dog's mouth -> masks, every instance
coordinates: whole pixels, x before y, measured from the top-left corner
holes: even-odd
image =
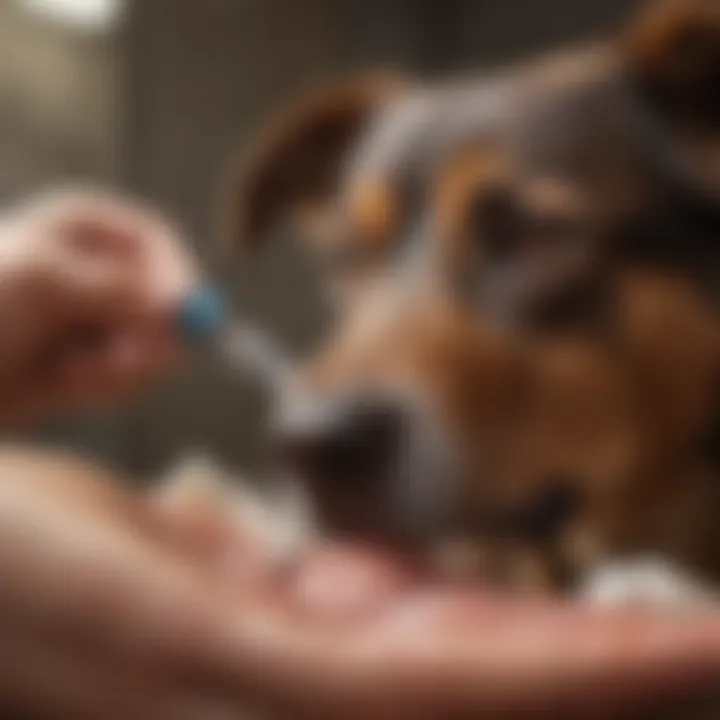
[[[362,503],[333,478],[324,486],[316,481],[311,499],[315,523],[322,534],[336,541],[379,547],[403,557],[428,574],[489,581],[497,585],[511,584],[504,569],[489,570],[501,557],[487,565],[488,554],[501,547],[526,547],[553,554],[553,568],[558,584],[565,585],[573,573],[558,554],[563,534],[580,512],[583,504],[577,487],[559,478],[546,484],[522,501],[474,512],[470,517],[462,517],[464,509],[458,498],[452,498],[449,491],[456,483],[425,460],[424,471],[427,475],[413,476],[419,486],[417,495],[402,489],[402,474],[379,484],[381,488],[395,491],[377,494],[378,486],[371,484]],[[400,491],[405,500],[397,501]]]
[[[473,522],[476,530],[491,537],[542,544],[554,542],[578,515],[582,508],[583,500],[577,484],[558,476],[550,479],[522,501],[503,507],[474,513]]]
[[[423,416],[406,416],[381,429],[372,418],[378,417],[374,411],[366,416],[360,416],[348,436],[320,448],[296,442],[280,451],[279,456],[290,476],[303,490],[313,510],[315,523],[324,534],[340,539],[367,542],[393,547],[405,553],[420,553],[458,521],[456,491],[460,483],[454,456],[438,429]]]
[[[311,523],[321,535],[340,541],[358,542],[388,548],[442,571],[438,558],[446,557],[445,548],[459,546],[484,553],[500,546],[554,547],[555,541],[581,510],[580,483],[559,473],[545,474],[515,498],[488,500],[494,493],[479,493],[485,498],[480,505],[475,487],[504,492],[499,477],[477,478],[469,452],[456,443],[441,414],[415,393],[368,392],[321,397],[290,397],[276,407],[272,428],[277,460],[283,469],[282,474],[301,489],[311,514]],[[469,564],[460,574],[482,574],[481,570]]]
[[[317,523],[322,533],[336,542],[357,544],[377,548],[401,558],[431,579],[456,581],[519,594],[533,594],[540,590],[561,595],[573,590],[583,574],[565,534],[582,511],[583,500],[576,485],[559,477],[548,482],[521,501],[472,513],[471,519],[462,518],[463,504],[435,493],[433,500],[439,504],[416,502],[415,508],[379,503],[359,507],[342,494],[324,493],[315,499]],[[440,474],[422,480],[445,490],[453,485],[446,476]],[[534,571],[528,569],[526,563],[538,563]]]

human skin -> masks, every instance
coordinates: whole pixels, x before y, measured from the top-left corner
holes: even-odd
[[[63,413],[97,407],[131,396],[177,359],[179,349],[172,332],[171,315],[197,274],[179,234],[167,220],[129,200],[99,191],[69,190],[36,197],[4,214],[0,223],[0,426],[10,430]]]
[[[128,492],[112,474],[101,474],[94,465],[38,452],[7,451],[0,459],[0,707],[35,717],[200,719],[231,718],[248,709],[280,718],[395,718],[510,717],[605,716],[683,701],[711,687],[720,667],[720,617],[716,614],[688,617],[639,610],[595,611],[542,601],[506,601],[481,591],[433,584],[387,553],[354,547],[319,548],[291,571],[278,571],[265,553],[262,539],[224,513],[223,505],[165,502]]]

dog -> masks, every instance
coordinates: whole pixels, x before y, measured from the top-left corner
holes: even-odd
[[[613,39],[520,63],[488,75],[432,85],[384,74],[350,79],[314,92],[283,110],[252,143],[229,188],[233,246],[254,249],[290,222],[324,266],[336,314],[335,326],[321,350],[300,368],[277,410],[274,434],[278,455],[312,500],[319,528],[328,533],[396,545],[429,556],[454,543],[468,548],[486,578],[529,591],[577,588],[602,563],[650,556],[664,558],[660,575],[682,578],[685,570],[710,582],[720,581],[720,327],[718,323],[720,224],[720,5],[715,0],[658,0]]]

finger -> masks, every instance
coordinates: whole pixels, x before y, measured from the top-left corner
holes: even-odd
[[[0,678],[0,711],[13,717],[70,718],[77,720],[126,720],[131,717],[148,718],[155,720],[235,720],[242,709],[237,699],[214,697],[192,688],[191,683],[181,686],[168,679],[147,674],[142,663],[124,664],[111,656],[77,645],[72,639],[63,636],[62,630],[53,636],[37,633],[31,626],[4,623],[0,630],[3,641],[0,657],[5,660]]]
[[[133,334],[133,338],[142,359],[142,363],[150,374],[161,372],[179,364],[187,358],[187,350],[180,341],[177,330],[175,320],[172,313],[168,312],[162,317],[144,316],[123,332]]]
[[[39,416],[49,417],[60,412],[101,409],[124,398],[137,393],[150,378],[150,372],[135,346],[124,337],[122,345],[118,340],[109,343],[98,340],[99,344],[81,345],[56,354],[30,373],[25,375],[8,396],[5,405],[5,411],[20,423],[31,422]]]
[[[167,223],[146,217],[144,225],[135,231],[143,233],[136,239],[136,251],[125,264],[118,262],[111,264],[106,257],[93,259],[85,258],[83,262],[73,259],[72,266],[75,277],[71,278],[81,300],[86,295],[99,296],[95,302],[96,316],[101,317],[108,312],[135,319],[138,325],[144,326],[148,352],[159,367],[165,367],[176,361],[180,353],[175,324],[176,309],[197,282],[197,273],[187,250],[182,247],[179,234]]]
[[[0,597],[0,661],[3,667],[0,688],[12,686],[8,693],[22,710],[48,706],[54,710],[50,717],[122,718],[143,717],[173,720],[211,720],[237,717],[244,705],[238,695],[213,692],[208,681],[227,641],[217,598],[207,577],[196,574],[169,543],[164,526],[146,504],[90,465],[54,454],[4,452],[0,488],[0,574],[4,580]],[[6,672],[6,661],[13,664],[12,672]]]
[[[439,701],[452,708],[481,703],[502,708],[555,712],[591,706],[605,713],[637,703],[669,700],[710,687],[720,668],[720,628],[717,617],[700,618],[692,622],[677,617],[628,612],[603,614],[566,607],[510,606],[506,601],[481,604],[473,599],[454,608],[452,598],[437,599],[437,607],[408,608],[415,617],[406,618],[405,630],[402,618],[396,617],[396,688],[408,688],[407,682],[432,672],[436,679]],[[433,649],[427,640],[433,637],[439,641]],[[385,634],[386,642],[391,642],[391,633]]]
[[[127,329],[109,330],[94,343],[84,346],[80,344],[74,347],[70,345],[61,359],[58,371],[58,382],[66,387],[71,396],[92,404],[121,396],[131,387],[136,387],[148,378],[152,369],[146,355],[144,338],[135,329]]]
[[[75,187],[62,190],[54,190],[43,197],[35,198],[25,213],[31,213],[34,227],[45,232],[37,234],[53,237],[59,236],[60,246],[93,255],[106,254],[128,259],[137,257],[149,229],[162,222],[158,216],[139,202],[125,198],[120,199],[112,192],[96,187]]]
[[[48,270],[47,295],[48,302],[56,302],[63,308],[70,322],[98,320],[107,322],[117,318],[137,317],[142,315],[142,287],[138,277],[138,269],[137,265],[117,261],[111,258],[98,258],[65,256],[47,260],[53,264]]]
[[[84,209],[77,209],[76,214],[65,219],[60,226],[61,240],[67,249],[77,254],[92,257],[105,257],[126,262],[135,262],[139,259],[142,248],[142,238],[148,222],[137,213],[108,202],[101,202]]]
[[[172,674],[199,668],[196,656],[207,657],[216,644],[226,645],[226,636],[217,619],[220,615],[217,598],[207,577],[201,576],[170,547],[159,523],[152,523],[151,513],[135,526],[133,516],[141,514],[139,505],[129,514],[125,495],[83,478],[82,467],[76,474],[70,468],[65,475],[66,484],[58,483],[58,471],[48,460],[43,473],[56,476],[50,492],[40,494],[32,487],[32,473],[44,470],[42,464],[19,469],[22,474],[4,485],[0,500],[0,572],[6,580],[0,599],[3,618],[20,618],[38,631],[59,631],[79,643],[104,651],[107,656],[158,664]],[[89,503],[73,501],[78,496],[89,496]],[[12,464],[4,463],[5,472],[13,472]],[[23,474],[28,476],[28,483],[22,487]]]
[[[198,272],[187,247],[180,239],[180,233],[168,223],[155,222],[149,237],[143,248],[144,254],[143,260],[144,266],[143,280],[149,307],[154,308],[161,314],[176,307],[197,282]]]
[[[245,661],[251,663],[257,696],[276,710],[315,713],[346,710],[345,717],[367,718],[392,711],[395,717],[447,717],[486,712],[511,713],[565,710],[599,708],[604,712],[622,710],[642,702],[668,701],[716,682],[720,665],[720,618],[716,615],[689,619],[654,613],[621,612],[601,613],[566,605],[522,602],[475,593],[464,595],[448,591],[423,591],[417,588],[389,596],[388,601],[358,623],[309,622],[305,612],[295,616],[287,607],[245,604],[241,609],[240,644],[245,644]]]
[[[179,232],[168,221],[138,204],[122,200],[100,191],[79,189],[56,193],[28,209],[31,230],[24,229],[31,241],[32,271],[24,283],[33,285],[32,301],[37,308],[33,315],[41,316],[46,327],[55,329],[64,322],[108,320],[123,318],[145,323],[155,336],[151,347],[156,364],[164,366],[177,360],[178,352],[173,320],[175,309],[196,281],[196,270]]]
[[[76,247],[95,250],[112,249],[126,250],[125,255],[138,263],[139,277],[145,292],[145,298],[150,306],[159,309],[174,307],[196,282],[197,271],[181,232],[169,219],[137,202],[119,201],[109,194],[98,190],[91,192],[82,191],[59,198],[55,205],[58,218],[64,217],[67,223],[81,230],[74,237]]]
[[[137,202],[121,199],[99,189],[72,189],[62,192],[56,192],[42,202],[34,204],[37,225],[46,230],[35,234],[59,238],[57,249],[75,264],[81,259],[86,262],[102,260],[134,266],[134,277],[143,289],[145,301],[150,305],[165,304],[183,296],[192,282],[193,264],[183,245],[181,233],[164,217]],[[92,286],[91,277],[85,280]]]
[[[70,398],[76,398],[86,409],[105,409],[135,397],[163,372],[178,364],[183,357],[182,352],[159,335],[151,324],[136,323],[110,329],[105,342],[91,352],[80,354],[68,353],[66,375]]]
[[[12,388],[7,390],[1,414],[15,425],[26,425],[41,417],[51,420],[53,415],[70,411],[101,411],[108,410],[135,397],[163,371],[180,360],[183,355],[166,346],[147,326],[134,326],[109,332],[105,330],[92,331],[91,325],[88,332],[69,336],[55,348],[50,348],[40,362],[27,366]]]
[[[275,518],[252,492],[241,490],[237,478],[232,486],[226,474],[206,458],[186,458],[169,472],[167,479],[150,494],[150,502],[174,533],[181,546],[227,585],[245,592],[271,574],[276,563],[282,559],[275,552],[277,546],[275,534],[279,532],[280,518]]]
[[[0,709],[4,715],[24,717],[71,717],[79,720],[105,717],[109,720],[121,720],[135,703],[130,699],[129,687],[121,682],[117,670],[113,679],[100,671],[98,664],[84,663],[64,648],[60,650],[47,639],[33,637],[33,633],[22,627],[22,634],[15,628],[4,627],[2,633],[3,643],[2,656],[5,660],[0,678]]]

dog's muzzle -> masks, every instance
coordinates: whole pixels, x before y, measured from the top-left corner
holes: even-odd
[[[356,395],[339,398],[308,398],[292,402],[279,413],[274,429],[275,445],[287,469],[304,487],[316,509],[319,524],[332,533],[403,542],[414,541],[437,528],[449,504],[446,497],[450,486],[447,464],[437,430],[431,427],[427,415],[401,397]]]

